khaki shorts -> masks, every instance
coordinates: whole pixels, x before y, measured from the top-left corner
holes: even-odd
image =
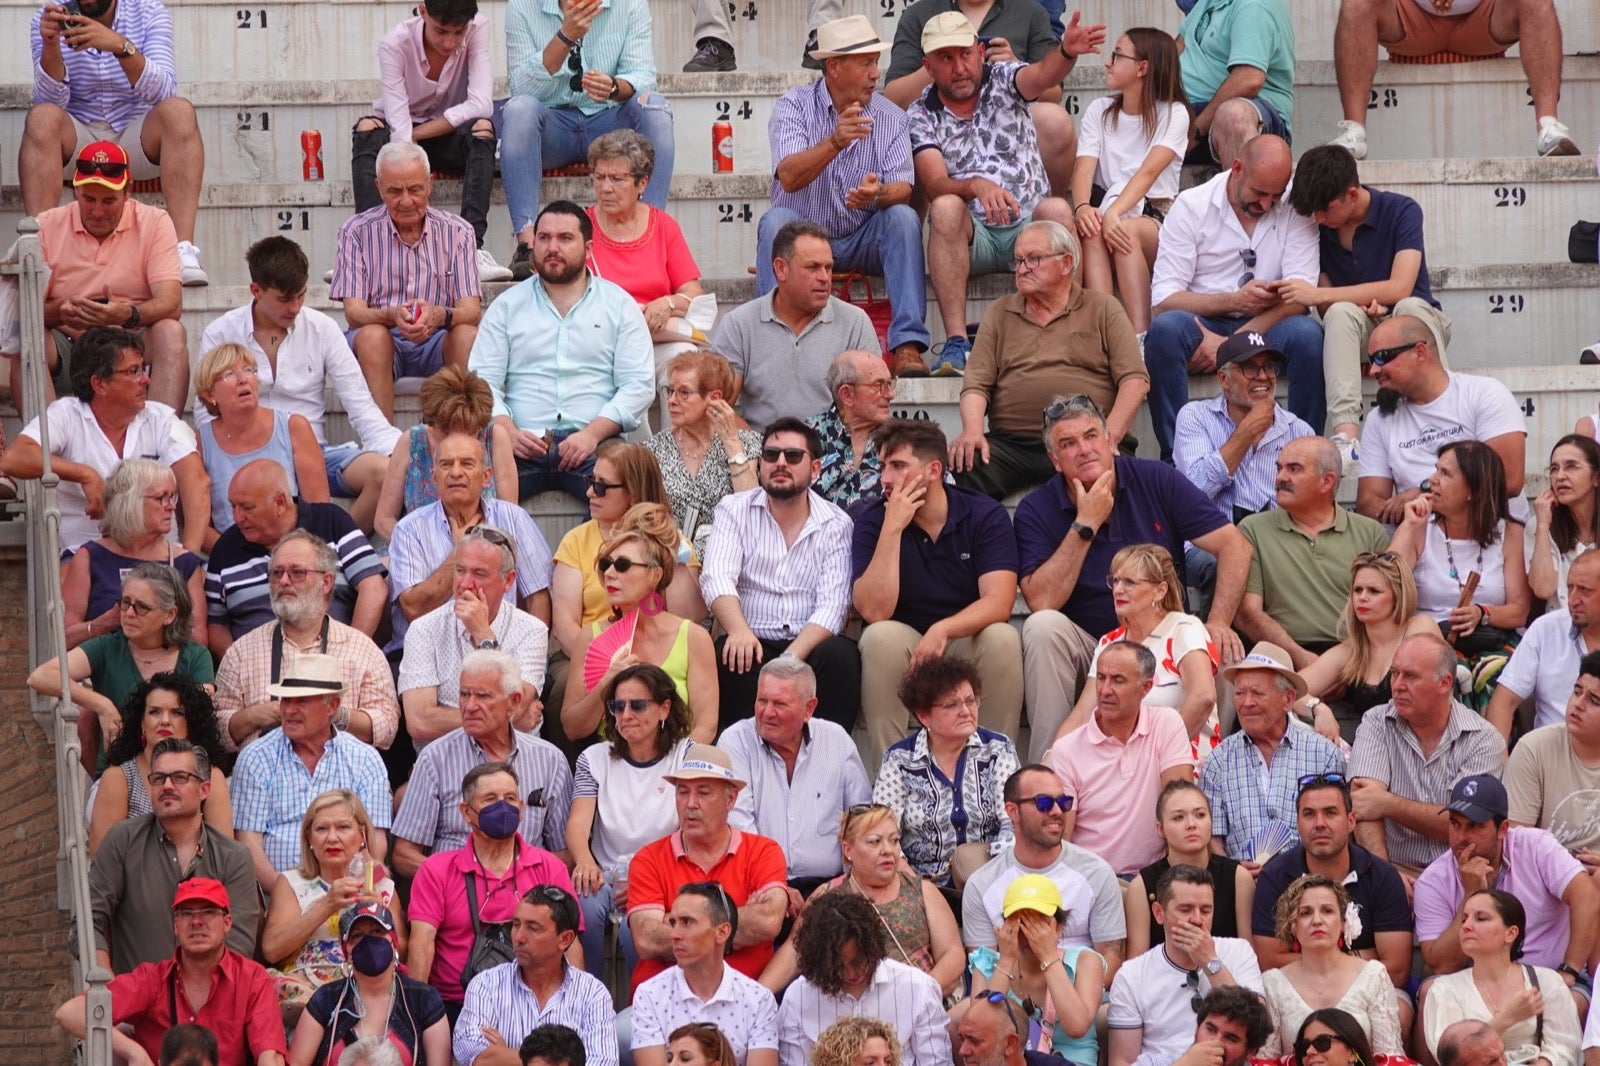
[[[91,143],[104,140],[116,143],[128,153],[131,165],[131,176],[134,181],[146,181],[158,178],[160,171],[159,166],[147,158],[142,146],[141,137],[144,115],[136,118],[119,133],[106,123],[98,121],[85,123],[73,117],[77,143],[72,157],[63,169],[64,178],[70,181],[75,173],[77,155]]]
[[[1474,10],[1457,17],[1430,15],[1414,0],[1393,0],[1403,33],[1402,40],[1393,44],[1385,43],[1384,47],[1393,55],[1422,57],[1451,52],[1463,56],[1490,56],[1504,53],[1512,42],[1497,42],[1490,35],[1489,22],[1497,0],[1483,0]]]

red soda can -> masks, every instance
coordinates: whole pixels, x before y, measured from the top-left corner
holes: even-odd
[[[713,124],[711,134],[713,171],[717,173],[732,172],[734,168],[733,153],[733,130],[730,121],[720,119]]]
[[[319,130],[306,130],[301,133],[300,140],[303,153],[303,178],[307,181],[322,181],[325,176],[321,154],[322,137]]]

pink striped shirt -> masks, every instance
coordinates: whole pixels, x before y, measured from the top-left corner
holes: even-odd
[[[476,241],[472,226],[459,216],[428,207],[421,239],[413,246],[402,242],[384,204],[350,217],[339,229],[337,255],[330,290],[331,299],[358,298],[374,308],[386,308],[417,299],[449,309],[462,299],[483,295],[476,264]]]
[[[441,116],[457,129],[474,120],[491,117],[493,80],[487,15],[480,13],[470,21],[464,39],[442,64],[437,79],[430,79],[423,38],[423,17],[407,18],[392,29],[379,44],[381,97],[373,104],[374,114],[389,121],[392,141],[411,141],[413,126]]]

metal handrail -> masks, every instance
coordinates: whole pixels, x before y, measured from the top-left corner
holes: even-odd
[[[75,973],[87,994],[87,1032],[81,1049],[87,1066],[112,1066],[111,998],[107,987],[112,975],[97,962],[88,881],[88,844],[84,816],[87,779],[82,767],[77,725],[79,710],[70,698],[68,672],[62,668],[60,693],[32,696],[35,717],[52,725],[56,752],[56,786],[59,835],[57,862],[58,906],[70,912],[76,939]],[[36,664],[52,657],[66,663],[64,615],[60,575],[60,511],[56,490],[60,476],[53,471],[47,419],[39,418],[39,436],[43,467],[41,478],[20,483],[25,516],[30,604],[30,662]],[[17,277],[22,345],[21,358],[22,396],[15,398],[24,419],[42,414],[46,406],[48,373],[44,345],[45,332],[43,310],[47,273],[35,218],[19,220],[16,263],[0,267],[0,271]]]

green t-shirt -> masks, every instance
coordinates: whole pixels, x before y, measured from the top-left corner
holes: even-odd
[[[1179,34],[1185,42],[1180,62],[1184,89],[1190,101],[1198,107],[1212,100],[1233,66],[1251,66],[1264,72],[1267,80],[1258,95],[1278,112],[1291,133],[1295,66],[1295,38],[1287,0],[1200,0],[1180,25]]]

